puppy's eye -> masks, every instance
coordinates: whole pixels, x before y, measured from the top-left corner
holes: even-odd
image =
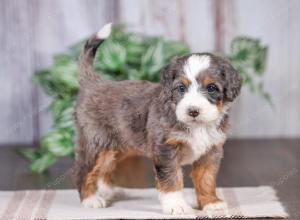
[[[209,94],[213,94],[218,91],[218,89],[216,85],[214,84],[210,84],[207,86],[207,90]]]
[[[181,94],[185,93],[186,89],[187,88],[183,85],[179,85],[178,89]]]

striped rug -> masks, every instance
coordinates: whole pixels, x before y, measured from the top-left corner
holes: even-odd
[[[77,191],[73,190],[51,190],[5,191],[0,191],[0,220],[10,220],[14,219],[18,220],[37,219],[69,220],[120,219],[168,219],[185,218],[189,219],[216,218],[286,218],[288,216],[278,199],[273,188],[266,186],[260,187],[224,188],[218,188],[217,193],[219,197],[226,201],[228,205],[228,210],[220,211],[212,213],[205,213],[200,211],[195,215],[177,216],[173,216],[161,214],[161,208],[157,198],[157,192],[153,189],[124,189],[124,197],[117,200],[108,208],[100,209],[90,209],[81,207]],[[193,189],[185,189],[185,196],[187,200],[193,207],[196,203]]]

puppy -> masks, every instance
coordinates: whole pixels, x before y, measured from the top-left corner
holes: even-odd
[[[170,214],[187,214],[195,212],[185,200],[183,196],[183,181],[181,165],[192,164],[192,171],[191,175],[194,185],[199,208],[205,210],[213,210],[227,207],[216,195],[216,177],[222,156],[222,147],[226,139],[228,127],[228,111],[232,102],[239,94],[242,83],[242,78],[234,68],[225,60],[208,53],[195,53],[173,59],[161,72],[161,83],[154,83],[143,81],[123,81],[119,82],[102,80],[93,68],[93,59],[97,49],[111,33],[111,24],[108,24],[88,40],[82,50],[79,61],[79,70],[80,92],[75,112],[75,118],[78,142],[75,170],[76,183],[83,206],[87,207],[98,208],[106,207],[115,192],[112,184],[111,175],[115,168],[117,163],[124,159],[128,153],[134,151],[138,154],[150,158],[153,162],[156,175],[156,185],[163,212]]]

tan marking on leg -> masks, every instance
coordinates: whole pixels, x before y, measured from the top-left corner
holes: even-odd
[[[101,151],[98,155],[98,157],[95,164],[93,168],[87,175],[81,188],[80,194],[81,200],[95,194],[97,190],[97,181],[100,179],[105,183],[109,185],[111,184],[111,178],[110,176],[113,170],[115,169],[116,165],[116,159],[118,152],[119,151],[108,150],[106,151]]]
[[[195,188],[198,205],[201,209],[206,205],[210,203],[215,203],[221,201],[217,196],[216,193],[216,177],[219,167],[219,162],[215,160],[211,154],[209,153],[210,154],[206,155],[198,161],[193,164],[193,167],[191,175]]]
[[[157,189],[161,192],[166,192],[164,193],[178,191],[183,189],[183,177],[182,172],[180,168],[177,168],[176,173],[176,179],[175,184],[171,184],[167,182],[161,182],[156,176],[156,185]]]

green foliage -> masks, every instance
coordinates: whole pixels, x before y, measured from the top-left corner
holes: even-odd
[[[267,52],[268,51],[267,47],[261,47],[259,39],[254,39],[247,37],[238,37],[232,40],[230,53],[228,57],[232,64],[239,72],[242,76],[244,80],[244,84],[247,85],[250,91],[259,93],[270,103],[272,103],[270,96],[264,89],[262,80],[262,76],[264,72],[266,64]]]
[[[68,53],[56,55],[52,66],[48,69],[37,74],[33,78],[33,82],[42,87],[45,93],[54,98],[50,108],[53,117],[53,131],[45,135],[42,139],[40,149],[22,149],[18,151],[31,162],[30,170],[38,173],[42,173],[57,161],[61,157],[74,155],[74,133],[73,114],[75,101],[79,88],[79,84],[77,78],[77,60],[84,40],[69,49]],[[184,44],[177,42],[166,41],[159,37],[148,38],[132,33],[125,32],[122,27],[116,27],[113,31],[111,36],[105,41],[98,51],[94,62],[96,70],[101,73],[101,77],[105,79],[120,80],[146,80],[158,82],[160,78],[159,71],[176,55],[180,56],[191,52]],[[249,38],[236,38],[232,43],[231,51],[228,57],[236,68],[239,70],[245,80],[245,84],[253,91],[259,92],[264,96],[269,99],[268,95],[264,90],[261,82],[257,83],[253,80],[255,77],[259,78],[263,73],[266,61],[267,48],[261,47],[258,40]]]

